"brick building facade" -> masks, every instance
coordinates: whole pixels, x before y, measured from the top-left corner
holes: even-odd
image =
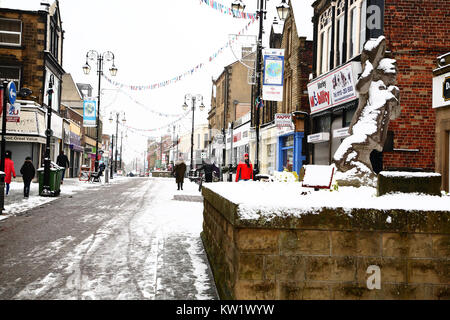
[[[248,82],[248,68],[238,61],[237,61],[225,67],[223,72],[213,82],[213,93],[211,99],[211,109],[208,114],[208,118],[211,138],[211,152],[210,157],[214,159],[220,165],[228,165],[234,160],[231,160],[237,158],[238,150],[231,152],[231,142],[232,128],[237,121],[250,111],[251,91],[251,86]]]
[[[421,168],[431,171],[435,171],[435,114],[432,108],[432,80],[436,57],[448,52],[450,45],[448,33],[450,26],[450,6],[447,0],[424,1],[414,0],[385,0],[384,33],[387,40],[388,50],[392,51],[393,58],[397,60],[398,70],[398,85],[400,89],[400,101],[402,110],[400,118],[390,123],[390,128],[394,133],[394,149],[400,149],[419,150],[419,152],[409,152],[397,151],[385,153],[383,161],[385,168],[396,167]]]
[[[64,71],[62,67],[63,35],[62,25],[59,8],[59,2],[55,0],[52,4],[40,3],[23,5],[17,2],[5,1],[0,9],[0,80],[15,81],[19,98],[15,104],[23,106],[23,116],[17,126],[13,123],[7,123],[7,141],[6,148],[12,151],[12,158],[17,163],[22,163],[25,156],[31,156],[35,166],[40,168],[45,150],[45,128],[41,122],[45,112],[43,108],[47,106],[50,97],[47,93],[51,80],[53,84],[52,107],[53,112],[52,123],[53,136],[51,138],[50,155],[53,161],[64,147],[63,136],[63,121],[59,114],[61,97],[62,77]],[[25,88],[30,90],[27,96],[21,95]],[[37,117],[29,117],[35,112]]]
[[[295,130],[278,130],[275,126],[275,114],[291,114],[296,111],[307,112],[309,108],[307,85],[312,67],[313,53],[312,55],[313,41],[307,39],[302,26],[310,21],[303,21],[297,11],[302,8],[300,3],[292,3],[284,23],[275,20],[272,26],[269,42],[270,48],[277,48],[284,49],[283,101],[279,102],[273,101],[264,101],[264,106],[260,111],[260,172],[264,174],[271,174],[275,171],[281,171],[285,169],[298,172],[308,158],[308,150],[305,140],[305,127],[303,119],[297,122]],[[256,114],[253,105],[252,124],[255,124]],[[256,148],[256,142],[252,141],[251,154]]]
[[[377,170],[416,170],[435,171],[434,135],[435,129],[435,116],[432,107],[432,73],[436,57],[448,51],[448,40],[447,31],[450,26],[448,1],[392,0],[316,0],[314,4],[314,56],[313,79],[309,84],[321,83],[346,66],[353,69],[353,75],[356,82],[360,72],[360,55],[364,44],[367,39],[384,35],[387,41],[387,48],[392,58],[397,60],[398,70],[397,85],[400,90],[400,103],[402,110],[400,117],[390,122],[388,139],[382,154],[373,152],[372,163]],[[314,141],[312,161],[317,164],[329,164],[335,151],[344,137],[342,130],[348,127],[357,105],[358,97],[351,101],[321,109],[316,113],[312,110],[318,106],[311,106],[313,133],[320,139]],[[314,90],[309,90],[310,98],[313,98]]]

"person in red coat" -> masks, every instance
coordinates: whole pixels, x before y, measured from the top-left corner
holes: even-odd
[[[245,153],[244,158],[244,162],[239,163],[236,174],[236,182],[240,181],[241,180],[247,181],[248,180],[253,180],[253,167],[249,160],[249,155]]]
[[[6,195],[8,195],[10,187],[11,179],[12,175],[15,179],[16,177],[16,175],[14,167],[14,163],[11,159],[12,154],[11,151],[6,151],[5,154],[5,177],[6,191]]]

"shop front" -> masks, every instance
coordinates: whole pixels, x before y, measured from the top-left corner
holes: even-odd
[[[311,163],[319,165],[328,165],[332,163],[333,156],[345,137],[349,135],[348,130],[354,115],[358,106],[359,96],[355,86],[358,77],[361,72],[361,63],[352,61],[335,69],[328,73],[311,81],[308,85],[308,91],[311,111],[312,133],[307,136],[307,141],[312,147],[312,156]]]
[[[81,145],[81,135],[80,137],[81,131],[80,126],[72,121],[70,121],[70,129],[69,136],[70,134],[69,147],[70,151],[69,156],[69,175],[71,178],[78,177],[80,170],[81,159],[84,149]]]
[[[37,105],[24,103],[21,107],[19,122],[7,122],[6,128],[7,130],[7,134],[5,138],[6,142],[6,150],[12,151],[12,159],[15,165],[15,170],[18,177],[20,177],[20,167],[28,156],[32,158],[33,165],[38,169],[41,165],[41,156],[45,150],[45,145],[46,141],[45,134],[45,121],[44,110]],[[1,120],[0,122],[0,131],[1,129]]]
[[[260,172],[262,174],[274,175],[274,171],[278,171],[277,162],[277,158],[278,136],[278,131],[274,124],[260,128],[261,140],[261,152],[260,157],[261,161]]]
[[[96,146],[95,148],[96,143],[97,142],[93,139],[85,135],[84,140],[84,146],[83,161],[83,165],[86,166],[92,170],[94,170],[95,166]]]

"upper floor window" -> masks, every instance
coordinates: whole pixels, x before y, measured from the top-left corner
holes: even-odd
[[[52,23],[50,27],[50,51],[57,60],[59,60],[59,33],[55,25]]]
[[[6,19],[0,18],[0,44],[13,45],[17,45],[17,46],[21,45],[22,22],[20,20]]]
[[[320,53],[318,56],[319,60],[318,67],[318,74],[323,74],[329,71],[331,52],[331,35],[332,35],[331,31],[332,23],[331,24],[332,16],[332,7],[328,8],[321,16],[319,20],[319,45],[318,52]]]
[[[286,47],[287,56],[290,56],[292,49],[292,30],[290,27],[287,31],[287,49]]]
[[[348,21],[348,53],[347,57],[350,59],[361,53],[361,50],[363,46],[365,41],[366,19],[365,15],[366,9],[366,0],[349,0]]]
[[[336,48],[335,53],[336,51],[336,65],[341,65],[344,61],[344,48],[345,26],[345,0],[340,0],[336,7],[336,16],[335,27],[336,33],[335,31],[336,37],[335,44]]]
[[[317,57],[317,66],[316,73],[320,75],[330,71],[331,67],[337,67],[361,53],[366,39],[366,24],[367,0],[348,0],[348,7],[346,8],[346,0],[337,0],[335,6],[331,6],[321,14],[318,20]],[[331,40],[332,34],[331,29],[334,28],[334,41]],[[334,59],[330,62],[332,50],[334,53]],[[332,21],[332,10],[334,10],[334,21]]]

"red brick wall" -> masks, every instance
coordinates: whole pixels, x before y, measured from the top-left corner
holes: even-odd
[[[450,51],[450,38],[448,34],[450,27],[450,6],[448,0],[385,0],[385,17],[384,32],[386,36],[389,50],[393,52],[393,57],[397,60],[399,72],[398,77],[398,85],[400,89],[400,100],[402,111],[400,118],[390,123],[390,130],[394,131],[394,148],[405,149],[419,149],[421,152],[392,152],[384,154],[384,168],[395,167],[411,167],[435,170],[435,112],[432,108],[432,71],[435,67],[435,60],[437,56]]]

